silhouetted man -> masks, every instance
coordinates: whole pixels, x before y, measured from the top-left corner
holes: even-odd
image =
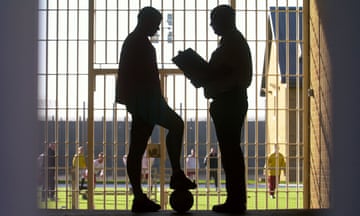
[[[240,146],[241,138],[241,132],[248,107],[247,96],[247,89],[251,83],[252,75],[252,65],[250,49],[245,38],[237,29],[235,23],[235,12],[230,6],[224,5],[220,5],[212,10],[211,15],[211,25],[215,33],[221,37],[219,47],[213,52],[209,62],[210,69],[206,84],[204,86],[205,97],[213,99],[210,106],[210,113],[214,123],[221,153],[221,159],[226,179],[227,198],[224,204],[212,206],[214,212],[245,213],[246,209],[246,195],[245,172],[244,158],[242,150]]]
[[[132,208],[132,212],[151,212],[159,210],[161,206],[148,199],[143,192],[141,186],[141,165],[142,157],[147,146],[147,142],[152,133],[153,127],[157,124],[167,129],[166,144],[167,149],[172,168],[172,174],[170,182],[170,188],[175,189],[192,189],[196,188],[196,184],[188,179],[185,175],[180,166],[181,146],[183,137],[184,123],[180,116],[169,107],[161,93],[159,75],[156,59],[156,52],[148,37],[154,35],[157,31],[162,20],[162,16],[159,11],[151,7],[146,7],[141,9],[138,15],[138,23],[134,31],[130,33],[124,42],[120,57],[116,89],[116,101],[125,105],[132,116],[132,121],[130,139],[130,147],[127,159],[127,172],[133,189],[134,197]]]
[[[221,37],[219,46],[212,54],[209,63],[201,60],[199,56],[189,48],[172,59],[184,72],[185,76],[189,77],[195,87],[204,87],[204,91],[205,97],[213,99],[210,106],[210,113],[214,123],[221,154],[221,159],[226,179],[227,198],[224,204],[213,206],[213,212],[244,213],[246,210],[246,195],[245,174],[244,159],[242,150],[240,146],[241,138],[241,131],[248,107],[247,96],[247,89],[251,83],[252,73],[252,65],[250,49],[245,38],[237,29],[235,23],[235,12],[229,5],[220,5],[213,9],[211,13],[211,25],[215,33]]]

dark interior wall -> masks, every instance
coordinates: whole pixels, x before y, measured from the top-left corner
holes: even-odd
[[[359,152],[360,148],[359,142],[360,138],[359,128],[360,114],[360,103],[358,102],[360,77],[359,68],[360,32],[358,21],[360,17],[359,9],[360,5],[359,1],[346,0],[342,1],[334,0],[316,0],[318,7],[320,20],[323,24],[330,60],[328,67],[332,75],[332,90],[331,94],[332,104],[332,122],[333,150],[331,154],[331,205],[333,209],[332,215],[357,215],[360,210],[360,205],[354,204],[353,200],[357,200],[360,193],[359,181],[360,177],[360,173],[356,170],[352,170],[352,167],[356,167],[360,162]]]
[[[37,99],[36,67],[37,61],[37,0],[0,0],[0,99],[1,103],[0,108],[0,142],[1,146],[0,169],[2,173],[0,180],[0,215],[36,215],[36,193],[35,178],[36,164],[33,163],[35,155],[35,146],[38,141],[39,136],[37,126],[37,113],[36,109]]]

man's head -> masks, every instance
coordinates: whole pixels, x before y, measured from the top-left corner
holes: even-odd
[[[56,145],[56,143],[52,142],[53,143],[49,143],[49,148],[55,151]]]
[[[191,155],[195,155],[193,154],[195,153],[193,148],[192,147],[190,151]]]
[[[162,16],[160,12],[156,9],[152,7],[145,7],[141,9],[138,15],[138,28],[139,28],[148,36],[152,36],[159,30],[159,26],[162,20]]]
[[[78,149],[78,154],[83,154],[84,151],[84,147],[83,146],[79,146]]]
[[[274,151],[275,153],[279,152],[280,148],[278,144],[274,144]]]
[[[232,30],[236,28],[235,21],[235,12],[233,8],[232,8],[228,5],[219,5],[212,10],[210,15],[211,21],[210,25],[213,27],[215,33],[221,36]]]
[[[98,154],[98,159],[100,163],[102,163],[104,158],[104,154],[105,153],[101,152]]]

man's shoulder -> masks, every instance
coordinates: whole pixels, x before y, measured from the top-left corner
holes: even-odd
[[[230,31],[232,32],[223,37],[223,41],[224,41],[227,42],[225,41],[236,40],[245,40],[245,38],[243,34],[238,30],[237,29],[232,31]]]
[[[276,153],[271,153],[269,156],[269,158],[274,158],[276,155]]]
[[[238,49],[242,50],[246,47],[248,46],[247,43],[247,41],[243,34],[239,31],[237,30],[233,32],[226,37],[224,37],[222,43],[224,47],[224,48],[234,50],[238,50]]]

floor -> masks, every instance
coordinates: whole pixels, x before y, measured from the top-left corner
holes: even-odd
[[[39,215],[42,216],[102,216],[121,216],[136,215],[159,216],[179,216],[183,215],[190,216],[207,216],[222,215],[224,216],[233,214],[218,214],[211,211],[190,211],[186,213],[182,214],[177,213],[174,211],[162,211],[151,213],[146,213],[136,214],[129,211],[99,210],[93,210],[89,211],[83,210],[39,210]],[[329,214],[329,210],[325,209],[319,209],[303,210],[295,209],[293,210],[250,210],[246,212],[245,216],[306,216],[324,216]]]

